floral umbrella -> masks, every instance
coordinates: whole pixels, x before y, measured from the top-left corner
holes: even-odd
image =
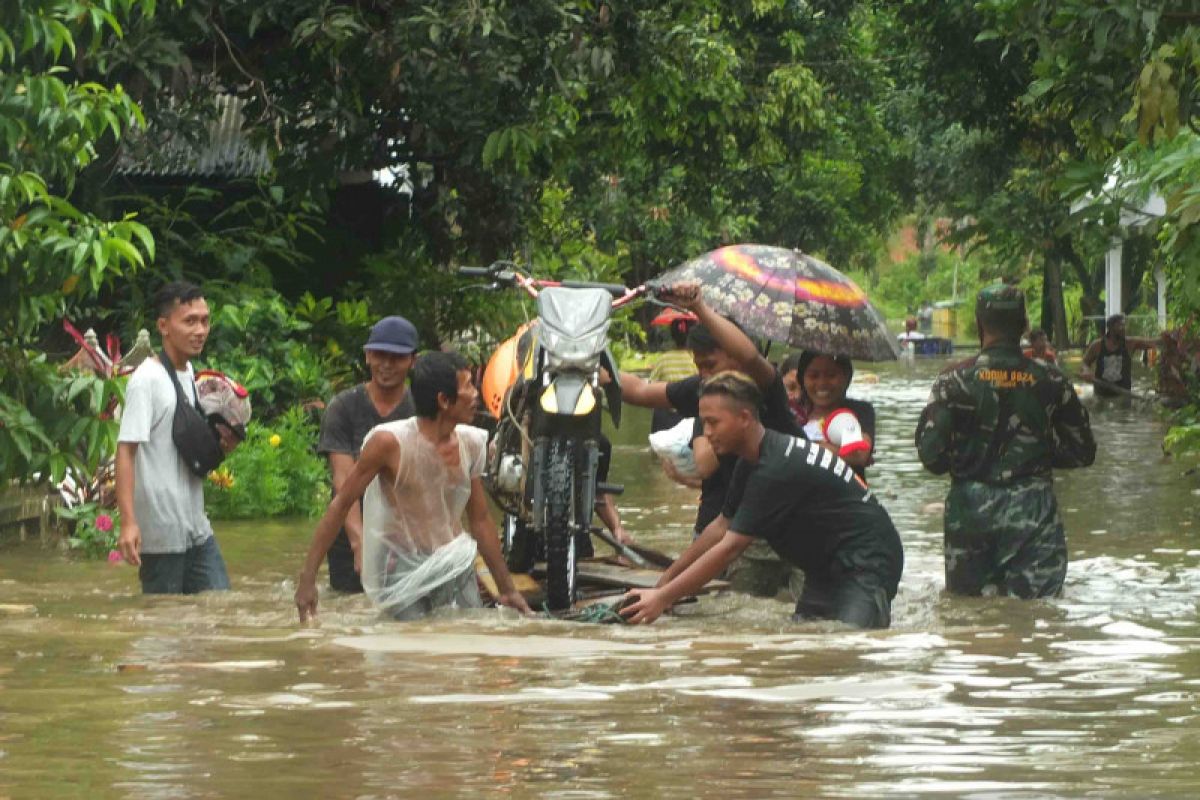
[[[701,283],[705,300],[713,308],[739,323],[748,334],[806,349],[870,361],[895,360],[899,353],[881,315],[855,283],[826,263],[797,250],[752,244],[723,247],[671,269],[652,282],[659,286],[688,281]]]

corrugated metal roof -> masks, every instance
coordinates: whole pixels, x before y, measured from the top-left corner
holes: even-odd
[[[116,170],[117,174],[134,177],[189,177],[236,178],[262,176],[270,171],[271,163],[266,148],[252,144],[243,128],[245,100],[234,96],[223,94],[216,96],[217,115],[208,125],[206,142],[194,142],[180,136],[154,137],[153,120],[148,121],[149,130],[143,135],[130,137],[122,149]]]

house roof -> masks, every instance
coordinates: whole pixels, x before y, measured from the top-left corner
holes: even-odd
[[[132,177],[200,177],[227,179],[263,176],[271,170],[271,161],[265,147],[252,143],[244,129],[246,100],[231,95],[221,94],[215,97],[217,113],[207,126],[207,135],[194,140],[180,136],[154,137],[152,120],[145,134],[131,137],[122,148],[116,168],[117,174]]]

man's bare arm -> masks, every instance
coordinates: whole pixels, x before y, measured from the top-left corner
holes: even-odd
[[[358,460],[318,523],[302,569],[298,578],[295,600],[302,623],[315,614],[317,605],[316,574],[352,505],[361,498],[369,484],[381,471],[393,469],[398,462],[400,450],[399,444],[393,436],[381,435],[370,438],[366,443]]]
[[[121,520],[121,531],[118,541],[118,548],[127,563],[137,566],[141,563],[140,557],[141,537],[133,500],[136,477],[135,468],[138,445],[136,442],[119,442],[115,459],[115,492]]]
[[[467,506],[467,513],[471,536],[475,539],[479,552],[495,580],[500,594],[498,601],[502,604],[527,614],[532,612],[524,598],[516,588],[500,549],[499,537],[488,507],[485,489],[480,478],[476,477],[472,480],[471,491]]]
[[[362,510],[360,501],[355,501],[346,515],[344,527],[355,558],[355,570],[361,572],[362,554]],[[353,457],[348,453],[340,453],[330,452],[328,456],[331,474],[331,484],[335,495],[341,492],[342,486],[352,471],[355,463]]]
[[[674,482],[689,488],[698,489],[702,488],[703,481],[700,477],[686,476],[678,471],[669,459],[660,459],[660,463],[665,474]]]
[[[730,530],[685,570],[660,588],[631,591],[625,596],[635,601],[621,609],[621,613],[631,623],[650,623],[680,599],[700,591],[707,583],[718,575],[744,551],[753,541],[752,537]]]
[[[674,562],[664,572],[657,583],[656,587],[663,587],[680,574],[712,547],[720,541],[728,530],[730,522],[730,518],[720,515],[707,525],[704,530]]]
[[[620,375],[621,382],[622,400],[634,406],[657,409],[668,409],[672,407],[666,391],[667,383],[659,381],[650,382],[635,374],[622,371]]]
[[[698,475],[703,481],[715,473],[719,467],[720,462],[707,437],[699,436],[692,440],[692,447]]]
[[[695,313],[700,323],[706,327],[719,347],[739,364],[742,370],[763,390],[767,389],[776,379],[776,370],[766,358],[761,355],[753,341],[735,325],[703,302],[700,284],[681,284],[672,287],[665,298]]]

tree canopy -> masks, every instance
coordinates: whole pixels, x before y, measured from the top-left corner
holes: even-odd
[[[127,336],[147,322],[143,299],[162,280],[187,276],[210,287],[233,335],[215,337],[211,358],[255,377],[278,409],[326,393],[354,373],[344,365],[373,314],[411,315],[429,341],[502,335],[521,314],[514,303],[461,290],[451,268],[513,257],[547,273],[638,282],[712,247],[745,240],[798,247],[867,274],[884,258],[884,241],[905,215],[914,214],[922,231],[986,255],[980,277],[1016,277],[1042,289],[1043,323],[1065,341],[1067,292],[1090,314],[1101,304],[1100,253],[1120,204],[1154,189],[1168,198],[1166,219],[1130,244],[1131,304],[1152,264],[1171,268],[1181,317],[1200,307],[1200,278],[1190,265],[1200,249],[1200,148],[1195,125],[1200,19],[1192,4],[1051,0],[856,0],[672,0],[660,4],[599,0],[401,4],[302,0],[36,1],[0,8],[0,279],[17,302],[0,307],[0,449],[3,477],[54,471],[88,460],[79,449],[87,409],[58,419],[49,409],[93,392],[57,376],[36,353],[61,341],[59,318],[75,315],[116,326]],[[253,176],[173,173],[163,154],[202,150],[225,102],[236,99],[244,141],[266,153],[269,169]],[[1088,214],[1071,214],[1071,201],[1088,192],[1103,198]],[[253,331],[289,330],[295,353]],[[1105,177],[1120,172],[1123,195],[1104,197]]]

